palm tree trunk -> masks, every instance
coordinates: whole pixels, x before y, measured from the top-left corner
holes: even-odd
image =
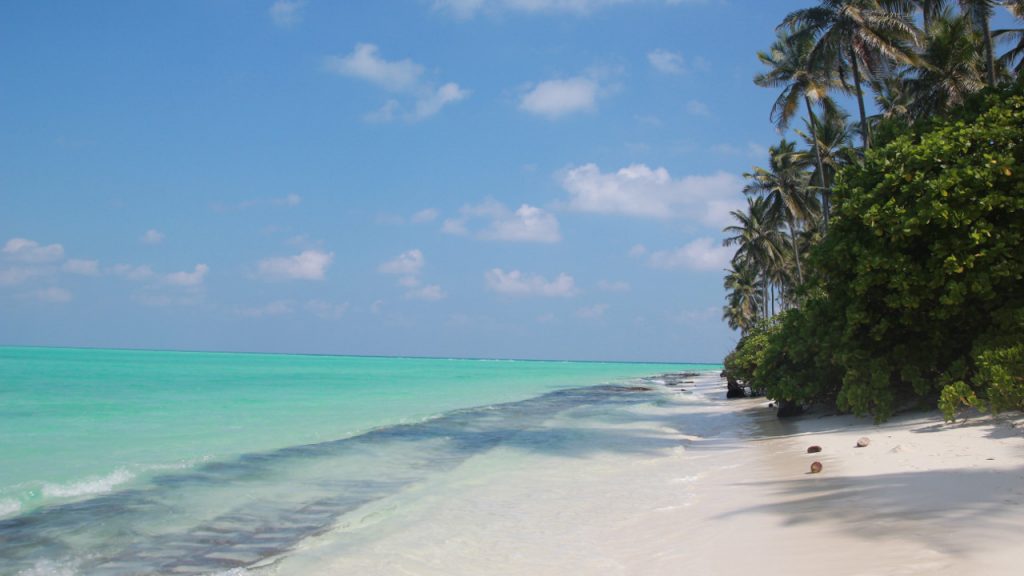
[[[982,31],[984,48],[985,52],[987,77],[989,86],[995,86],[996,82],[995,69],[995,64],[990,24],[987,18],[982,21]]]
[[[763,297],[762,310],[765,321],[769,318],[768,314],[769,308],[769,304],[768,279],[766,272],[762,272],[762,279]]]
[[[827,233],[830,213],[830,195],[825,184],[825,177],[817,133],[816,126],[816,121],[809,98],[805,95],[804,99],[807,110],[813,141],[814,139],[814,147],[822,196],[822,203],[824,227],[824,232]]]
[[[800,254],[792,217],[790,217],[787,222],[790,232],[790,236],[793,249],[798,281],[798,285],[802,285],[803,281],[802,271],[800,259]]]
[[[851,44],[850,52],[852,68],[861,123],[863,147],[865,151],[871,148],[871,137],[870,130],[866,116],[862,87],[862,83],[856,51]]]

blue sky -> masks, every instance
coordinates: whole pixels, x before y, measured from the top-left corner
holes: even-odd
[[[753,87],[757,51],[771,44],[774,24],[802,2],[686,0],[420,0],[383,2],[197,0],[174,2],[18,2],[6,7],[0,33],[0,343],[355,354],[626,360],[719,361],[737,338],[721,321],[722,269],[730,255],[719,246],[726,215],[742,201],[740,175],[758,163],[778,136],[767,120],[774,93]]]

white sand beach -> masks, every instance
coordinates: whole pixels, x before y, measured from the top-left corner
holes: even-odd
[[[810,414],[792,421],[777,421],[765,398],[724,401],[724,383],[710,375],[685,385],[687,392],[670,391],[657,404],[625,410],[597,407],[564,415],[535,431],[542,443],[525,435],[521,446],[506,446],[472,459],[452,473],[345,516],[334,531],[307,541],[300,549],[257,570],[275,574],[568,575],[773,574],[802,575],[1019,574],[1024,556],[1019,537],[1024,533],[1024,415],[973,416],[968,421],[945,425],[937,412],[900,415],[877,427],[868,419]],[[811,462],[823,463],[821,474],[808,474]],[[859,437],[871,438],[868,447],[855,447]],[[810,444],[823,447],[819,454],[805,453]]]

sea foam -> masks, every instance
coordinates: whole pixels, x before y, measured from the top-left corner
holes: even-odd
[[[65,484],[44,484],[42,489],[44,497],[59,498],[69,498],[106,493],[111,491],[117,486],[133,479],[136,475],[122,468],[116,470],[110,474],[102,477],[92,478]]]

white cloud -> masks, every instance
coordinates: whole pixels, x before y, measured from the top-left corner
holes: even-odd
[[[134,266],[126,264],[116,264],[108,270],[113,274],[134,281],[144,280],[153,276],[154,273],[150,267],[145,265]]]
[[[306,3],[304,0],[276,0],[267,11],[275,25],[286,28],[298,24],[302,19],[302,11]]]
[[[282,199],[283,203],[288,206],[296,206],[300,204],[302,200],[301,196],[294,193],[290,193]]]
[[[500,294],[518,296],[571,297],[577,293],[574,279],[570,275],[562,273],[550,281],[540,275],[524,274],[517,270],[505,271],[499,268],[495,268],[485,273],[485,278],[488,288]]]
[[[181,271],[168,274],[165,277],[165,281],[169,284],[178,286],[193,287],[198,286],[202,284],[206,275],[210,268],[205,264],[200,263],[195,266],[192,272]]]
[[[440,300],[446,297],[446,294],[439,285],[427,285],[406,291],[405,298],[414,300],[435,301]]]
[[[65,289],[57,287],[49,287],[47,288],[39,289],[29,294],[30,297],[41,302],[54,303],[66,303],[72,300],[72,293]]]
[[[603,291],[607,292],[620,293],[628,292],[631,290],[631,286],[628,282],[622,281],[614,281],[602,280],[598,282],[598,288]]]
[[[434,0],[433,5],[436,10],[448,12],[457,18],[464,19],[471,18],[481,11],[489,11],[493,12],[510,11],[525,13],[568,13],[580,15],[586,15],[596,10],[610,6],[640,2],[644,0]],[[700,3],[707,0],[663,0],[670,5],[685,3]]]
[[[710,116],[710,110],[706,103],[698,100],[689,100],[686,105],[687,112],[696,116]]]
[[[431,222],[437,219],[439,215],[438,209],[428,208],[419,211],[412,215],[410,219],[412,223],[424,223]]]
[[[647,54],[648,61],[653,68],[665,74],[676,75],[681,75],[688,71],[685,60],[680,54],[662,49],[658,49],[652,51]]]
[[[238,309],[236,313],[241,316],[251,318],[259,318],[280,316],[293,314],[294,309],[294,305],[292,301],[288,300],[279,300],[267,304],[263,306]]]
[[[524,111],[552,119],[556,119],[575,112],[594,111],[600,85],[593,79],[579,76],[562,80],[558,79],[541,82],[535,86],[522,96],[519,106]]]
[[[341,318],[348,310],[350,306],[348,302],[342,303],[332,303],[319,300],[308,300],[305,305],[306,309],[311,313],[320,318],[330,320],[335,320]]]
[[[643,164],[634,164],[613,173],[604,173],[593,163],[565,170],[561,179],[562,186],[570,195],[569,208],[576,211],[662,219],[677,218],[692,219],[710,227],[720,228],[730,223],[729,211],[742,207],[742,179],[732,174],[721,172],[705,176],[687,176],[674,180],[665,168],[653,169]]]
[[[642,256],[647,253],[647,248],[642,244],[637,244],[633,245],[628,253],[630,257],[637,257]]]
[[[325,59],[326,70],[345,76],[364,80],[389,92],[413,95],[413,101],[410,110],[402,116],[408,121],[413,122],[425,119],[436,114],[449,104],[463,100],[471,93],[454,82],[447,82],[438,87],[432,82],[423,79],[424,67],[410,59],[389,61],[379,56],[379,49],[375,44],[361,43],[356,45],[352,53],[344,56],[330,56]],[[397,99],[389,99],[381,108],[365,115],[364,119],[369,122],[389,122],[395,119],[404,107]]]
[[[44,271],[37,268],[19,267],[11,267],[13,268],[0,269],[0,286],[11,286],[20,284],[34,277],[43,275]]]
[[[52,262],[63,258],[64,252],[62,245],[56,243],[44,246],[35,241],[23,238],[11,238],[4,245],[2,252],[8,259],[22,262],[35,263],[43,263]]]
[[[74,274],[90,276],[95,276],[99,274],[99,262],[96,260],[70,259],[63,264],[62,269],[66,272]]]
[[[540,208],[523,204],[514,212],[499,202],[489,199],[478,205],[467,205],[460,209],[460,217],[446,220],[442,227],[442,232],[455,235],[465,235],[469,233],[468,223],[478,219],[489,220],[488,224],[476,233],[477,237],[487,240],[517,242],[557,243],[561,240],[559,222],[554,215]]]
[[[455,83],[449,82],[427,95],[423,96],[416,101],[414,111],[409,118],[412,120],[421,120],[434,115],[439,112],[442,108],[448,104],[460,101],[469,96],[469,92],[461,88]]]
[[[404,276],[417,276],[420,272],[425,264],[425,260],[422,253],[419,249],[413,249],[403,253],[391,260],[384,262],[378,266],[378,272],[386,274],[392,274]]]
[[[281,257],[272,257],[261,260],[258,264],[258,271],[260,275],[268,279],[289,280],[322,280],[325,276],[326,270],[330,265],[334,256],[334,252],[325,252],[320,250],[310,249],[293,256]]]
[[[397,61],[388,61],[380,57],[378,48],[375,44],[361,43],[356,45],[352,53],[345,56],[329,56],[326,60],[326,65],[329,70],[338,74],[365,80],[390,91],[400,92],[415,88],[424,70],[422,66],[409,59]]]
[[[648,258],[648,264],[654,268],[665,269],[685,268],[695,270],[721,270],[727,266],[735,252],[735,248],[725,247],[710,238],[703,237],[694,240],[674,250],[652,252]]]
[[[576,313],[578,317],[588,319],[595,319],[603,317],[608,308],[608,304],[597,304],[592,306],[578,309]]]
[[[165,236],[164,234],[155,229],[150,229],[145,232],[145,234],[141,237],[141,241],[148,244],[159,244],[164,240]]]

